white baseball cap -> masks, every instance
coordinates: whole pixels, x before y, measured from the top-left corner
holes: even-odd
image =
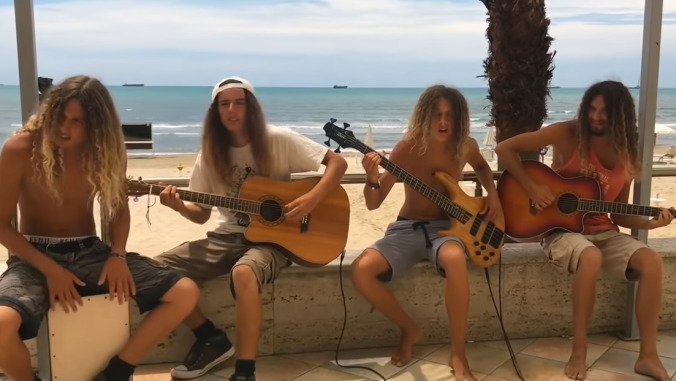
[[[211,98],[212,102],[221,91],[231,88],[240,88],[245,89],[254,94],[254,88],[250,82],[245,79],[238,77],[234,76],[232,77],[224,78],[215,85],[213,89]]]

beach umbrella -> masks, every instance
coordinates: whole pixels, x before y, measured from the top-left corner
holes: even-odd
[[[654,134],[676,134],[676,129],[673,128],[663,124],[655,124]]]
[[[494,126],[487,126],[487,132],[484,138],[483,145],[486,147],[493,147],[496,145],[495,128]]]
[[[369,125],[367,131],[366,135],[364,139],[364,144],[370,147],[373,147],[374,141],[373,134],[373,130],[371,125]]]

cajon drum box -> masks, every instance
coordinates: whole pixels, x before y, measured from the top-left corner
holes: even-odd
[[[119,303],[116,299],[111,301],[108,294],[82,297],[83,305],[78,307],[77,312],[66,313],[59,303],[54,311],[49,311],[40,328],[37,341],[39,377],[44,381],[90,381],[106,366],[108,362],[126,343],[130,337],[129,308],[128,302]]]

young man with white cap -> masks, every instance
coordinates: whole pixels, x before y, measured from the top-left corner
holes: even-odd
[[[289,129],[267,125],[261,106],[255,95],[253,86],[243,78],[229,77],[217,83],[212,92],[211,103],[205,116],[201,151],[198,153],[188,189],[193,191],[232,196],[236,196],[244,180],[251,175],[262,175],[278,181],[289,180],[291,173],[319,170],[321,164],[327,166],[323,177],[311,191],[286,205],[286,218],[299,218],[308,214],[330,192],[338,186],[347,167],[345,159],[327,148]],[[209,231],[205,239],[185,243],[155,258],[173,269],[178,269],[195,281],[202,282],[227,273],[231,274],[231,291],[236,301],[236,332],[237,360],[231,381],[254,381],[255,361],[262,322],[261,287],[275,279],[282,268],[290,265],[289,260],[278,250],[271,246],[255,244],[246,240],[243,233],[248,223],[248,216],[225,208],[218,208],[220,213],[219,226],[213,231]],[[197,339],[183,363],[172,370],[171,377],[181,379],[199,377],[232,356],[235,352],[225,332],[219,329],[196,308],[184,322],[194,333]],[[180,200],[175,187],[167,186],[160,196],[161,203],[170,207],[194,223],[205,224],[211,216],[212,207]]]

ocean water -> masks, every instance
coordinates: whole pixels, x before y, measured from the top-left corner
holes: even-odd
[[[255,91],[270,123],[291,128],[315,141],[322,143],[327,140],[321,127],[331,118],[338,119],[337,125],[347,122],[357,138],[363,140],[370,125],[373,129],[374,149],[391,149],[402,136],[414,106],[423,88],[270,88],[260,87]],[[129,152],[135,154],[192,153],[198,151],[201,132],[201,123],[210,99],[211,87],[169,87],[157,86],[135,87],[109,86],[111,93],[115,101],[118,112],[123,122],[152,122],[154,149]],[[460,89],[467,99],[471,115],[471,134],[482,146],[486,135],[490,108],[485,88],[465,88]],[[4,140],[21,125],[19,86],[0,86],[0,140]],[[573,118],[585,88],[557,88],[551,90],[551,97],[548,101],[548,117],[545,124]],[[676,89],[659,89],[658,96],[657,123],[676,129]],[[676,130],[671,134],[659,134],[656,144],[667,145],[676,145]],[[632,93],[638,105],[639,89],[631,89]]]

